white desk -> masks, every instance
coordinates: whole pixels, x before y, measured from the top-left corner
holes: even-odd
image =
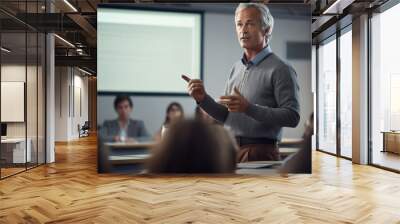
[[[107,142],[103,144],[106,146],[114,148],[124,148],[128,149],[137,148],[151,148],[155,146],[157,144],[153,142]]]
[[[32,142],[30,138],[27,138],[26,140],[28,144],[25,143],[25,138],[7,138],[5,139],[1,139],[2,148],[5,147],[13,147],[12,150],[13,151],[12,155],[13,159],[12,158],[12,163],[20,163],[31,162],[31,148]],[[27,145],[26,150],[25,152],[25,145]]]
[[[113,164],[128,164],[141,163],[145,163],[146,161],[150,156],[150,154],[139,154],[135,155],[131,155],[115,156],[109,156],[109,161]]]
[[[107,142],[103,144],[102,149],[101,155],[102,159],[101,162],[105,164],[99,164],[103,167],[105,172],[111,172],[111,170],[116,169],[118,165],[123,165],[142,166],[150,156],[149,150],[157,144],[154,142]],[[142,172],[139,169],[138,172]]]
[[[301,138],[283,138],[279,144],[280,147],[298,147],[302,145],[303,143],[303,139]]]

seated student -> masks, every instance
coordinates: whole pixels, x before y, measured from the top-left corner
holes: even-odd
[[[171,124],[177,121],[184,119],[184,112],[183,108],[180,103],[175,102],[173,102],[169,104],[166,111],[166,115],[165,120],[162,126],[156,134],[155,133],[154,139],[158,141],[160,140],[163,133],[168,129]]]
[[[220,122],[218,122],[213,118],[206,112],[200,107],[198,105],[195,110],[195,119],[198,120],[202,121],[209,124],[217,124]]]
[[[114,103],[114,108],[118,114],[118,118],[113,120],[106,120],[101,127],[99,133],[100,138],[104,142],[134,142],[140,139],[145,139],[149,137],[149,135],[146,129],[143,121],[139,120],[134,120],[130,118],[130,116],[133,110],[133,103],[130,97],[125,95],[120,95],[115,98]]]
[[[147,161],[147,169],[149,173],[234,173],[236,168],[236,152],[238,148],[233,138],[222,126],[210,125],[200,121],[194,120],[185,120],[173,124],[161,141],[153,150],[151,158]]]

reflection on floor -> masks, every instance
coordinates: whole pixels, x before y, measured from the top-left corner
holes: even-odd
[[[3,178],[11,175],[25,170],[25,167],[21,168],[17,167],[19,168],[1,168],[1,177]]]
[[[399,170],[400,172],[400,155],[394,153],[388,152],[382,152],[377,150],[376,152],[375,150],[372,158],[373,160],[373,164],[375,164],[393,169]]]
[[[11,175],[21,172],[26,170],[26,166],[28,170],[29,169],[37,166],[37,164],[35,163],[27,163],[25,168],[25,164],[20,164],[16,166],[11,165],[7,165],[1,164],[6,167],[2,167],[0,171],[1,175],[1,178],[4,178]]]

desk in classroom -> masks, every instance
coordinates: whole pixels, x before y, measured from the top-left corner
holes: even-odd
[[[241,164],[251,165],[262,164],[267,164],[271,166],[265,168],[238,168],[235,173],[238,174],[248,174],[265,175],[269,175],[278,174],[278,168],[282,165],[284,161],[280,160],[282,161],[253,161],[242,163]],[[239,167],[239,163],[238,166]]]
[[[279,146],[282,147],[300,147],[303,143],[303,139],[301,138],[284,138],[279,142]]]
[[[104,143],[104,145],[110,147],[127,148],[150,148],[156,145],[156,143],[152,142],[107,142],[109,143]]]
[[[32,142],[30,138],[4,138],[6,139],[1,139],[2,151],[2,159],[4,159],[6,164],[20,164],[31,161],[31,150]]]
[[[113,142],[105,143],[104,146],[105,153],[107,160],[107,168],[108,172],[127,172],[136,174],[143,173],[143,165],[150,155],[149,149],[153,148],[157,144],[153,142],[137,142],[133,143]],[[246,169],[238,169],[236,173],[241,174],[266,174],[277,173],[277,167],[282,164],[283,161],[257,161],[248,163],[269,163],[274,165],[268,168]],[[298,148],[291,148],[281,147],[279,150],[281,155],[285,157],[292,154],[296,153],[298,150]],[[303,141],[297,139],[293,140],[287,141],[282,141],[287,145],[295,144],[295,145],[299,144]],[[122,167],[125,166],[125,169]]]
[[[107,143],[104,143],[104,147],[105,165],[107,172],[124,172],[122,173],[131,172],[136,172],[143,169],[143,165],[150,155],[149,149],[155,146],[155,142],[136,142],[132,143],[122,142],[111,142]]]
[[[280,155],[283,156],[288,156],[292,154],[297,153],[299,150],[299,148],[282,147],[281,148],[280,146],[279,151]]]

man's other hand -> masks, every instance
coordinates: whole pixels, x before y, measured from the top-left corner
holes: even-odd
[[[220,103],[226,106],[230,112],[244,112],[248,109],[249,105],[249,103],[246,99],[239,91],[235,86],[234,89],[234,93],[233,95],[225,96],[221,96],[220,99],[219,103]]]

